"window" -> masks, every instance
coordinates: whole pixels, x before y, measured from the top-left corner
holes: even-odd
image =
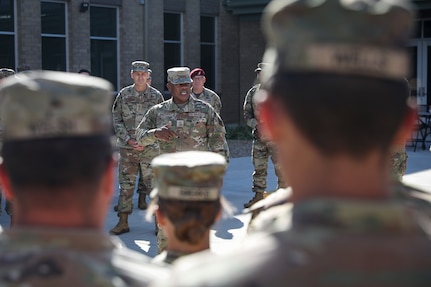
[[[215,64],[216,52],[216,32],[215,17],[201,16],[200,27],[200,36],[201,44],[200,48],[201,60],[201,66],[206,73],[207,80],[205,85],[211,89],[215,89],[216,68]]]
[[[41,20],[42,42],[42,69],[46,70],[63,71],[67,71],[67,53],[66,20],[66,4],[63,2],[51,2],[43,1],[41,4]]]
[[[90,27],[91,49],[91,69],[92,75],[98,76],[110,81],[116,90],[118,90],[118,38],[117,34],[118,18],[117,8],[113,7],[92,6],[90,8]]]
[[[0,63],[0,67],[5,67],[15,69],[15,39],[14,16],[14,0],[1,0],[0,3]]]
[[[182,64],[182,15],[177,13],[164,13],[164,65],[165,71],[170,68],[177,66],[181,66]],[[166,76],[165,78],[165,88],[166,86]]]

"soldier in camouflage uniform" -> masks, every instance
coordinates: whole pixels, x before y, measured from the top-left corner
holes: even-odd
[[[149,263],[149,258],[124,246],[116,239],[110,237],[104,231],[106,215],[114,192],[115,164],[111,142],[112,123],[110,114],[112,85],[104,79],[72,73],[56,72],[33,72],[12,80],[7,79],[0,90],[0,112],[2,116],[3,131],[2,164],[0,168],[0,177],[7,197],[13,199],[14,205],[13,228],[0,233],[0,286],[147,286],[154,278],[166,276],[166,271]]]
[[[117,138],[117,144],[120,153],[119,168],[119,177],[120,195],[118,199],[118,203],[115,209],[118,211],[119,221],[115,227],[110,230],[110,234],[117,235],[130,231],[128,224],[128,215],[132,213],[133,207],[133,194],[137,177],[139,172],[138,194],[139,192],[138,207],[141,209],[147,209],[146,196],[151,190],[152,171],[150,165],[151,160],[159,153],[158,148],[155,144],[143,145],[138,144],[135,138],[135,129],[146,113],[151,107],[164,101],[163,97],[159,91],[147,84],[147,79],[149,76],[149,63],[142,61],[133,61],[131,69],[131,76],[134,81],[133,84],[122,89],[118,94],[112,108],[114,128]]]
[[[191,95],[195,98],[201,100],[210,104],[220,116],[222,105],[220,97],[213,91],[209,89],[204,86],[206,79],[204,70],[200,68],[195,68],[190,72],[190,76],[192,80]]]
[[[166,250],[154,258],[152,262],[163,265],[171,264],[177,259],[182,256],[209,249],[210,245],[210,232],[211,228],[221,214],[221,190],[226,167],[226,160],[218,154],[201,151],[187,151],[160,155],[151,162],[154,173],[155,187],[151,195],[152,201],[147,214],[147,219],[155,212],[158,222],[166,234],[167,240]]]
[[[267,46],[263,61],[271,64],[272,70],[264,70],[263,93],[259,94],[259,117],[264,135],[276,145],[284,177],[290,186],[288,201],[280,205],[270,206],[255,218],[256,232],[249,233],[238,249],[217,257],[206,254],[178,259],[170,281],[158,286],[417,286],[431,286],[431,199],[428,193],[401,186],[392,180],[390,169],[390,148],[411,134],[416,118],[415,108],[407,103],[407,92],[403,78],[409,71],[409,56],[406,49],[410,33],[413,29],[414,15],[408,1],[388,0],[365,1],[361,0],[327,0],[319,1],[297,0],[274,0],[268,4],[262,17]]]
[[[392,172],[395,179],[401,181],[403,176],[404,176],[406,170],[407,164],[408,155],[407,155],[405,147],[406,142],[405,140],[401,140],[400,142],[395,144],[393,148],[391,150],[391,160]],[[409,81],[405,77],[405,82],[407,89],[407,97],[409,98],[411,90],[410,89]]]
[[[401,181],[405,173],[407,165],[407,162],[408,156],[405,149],[405,146],[397,146],[399,147],[394,147],[391,151],[391,160],[392,172],[395,179]]]
[[[1,68],[0,71],[0,82],[1,82],[8,77],[11,76],[15,75],[15,71],[13,69],[5,68]],[[5,210],[8,215],[11,215],[12,213],[12,205],[10,201],[8,200],[6,200],[5,206]],[[2,213],[1,205],[2,201],[2,195],[1,186],[0,189],[0,216]],[[0,148],[1,146],[1,136],[2,132],[1,123],[0,125]],[[1,120],[1,115],[0,117],[0,122]]]
[[[143,118],[136,130],[136,139],[139,144],[144,146],[158,143],[160,149],[160,153],[168,153],[193,150],[210,151],[221,154],[229,162],[229,151],[225,145],[226,140],[224,123],[220,117],[208,103],[196,99],[190,95],[190,86],[191,80],[189,74],[190,70],[186,67],[176,67],[168,70],[168,82],[167,86],[172,95],[172,98],[160,104],[153,106]]]
[[[252,176],[252,190],[255,194],[253,198],[249,202],[244,204],[244,208],[248,208],[259,200],[263,199],[267,184],[268,162],[270,156],[273,163],[276,176],[277,176],[278,182],[277,188],[283,188],[286,186],[282,179],[279,165],[276,158],[274,146],[269,142],[261,137],[258,127],[258,119],[257,121],[258,107],[254,99],[260,88],[260,74],[265,64],[263,63],[259,63],[256,69],[258,83],[251,88],[247,93],[243,106],[244,118],[248,126],[251,127],[253,136],[252,149],[252,161],[254,168]]]
[[[229,151],[225,136],[225,129],[223,121],[214,109],[207,103],[197,99],[190,95],[190,85],[192,81],[190,77],[190,71],[188,67],[177,67],[167,70],[168,82],[167,86],[172,95],[172,98],[151,108],[141,121],[136,131],[136,140],[141,145],[149,145],[157,143],[160,148],[160,154],[194,150],[215,152],[225,157],[226,161],[229,162]],[[164,235],[159,230],[158,234],[159,252],[164,248]]]

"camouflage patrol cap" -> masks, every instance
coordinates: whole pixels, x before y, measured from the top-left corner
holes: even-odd
[[[144,72],[149,72],[149,66],[150,66],[148,62],[142,61],[133,61],[131,65],[131,72],[141,71]]]
[[[15,71],[13,69],[5,68],[1,68],[0,71],[0,79],[1,79],[11,76],[15,74]]]
[[[402,0],[294,0],[273,0],[265,9],[262,19],[263,30],[267,40],[268,46],[264,56],[264,61],[275,64],[265,72],[265,79],[281,71],[308,72],[306,71],[335,73],[401,80],[409,71],[409,58],[406,52],[406,45],[413,27],[414,16],[408,1]]]
[[[226,161],[224,157],[216,153],[203,151],[186,151],[167,154],[163,154],[153,159],[151,165],[154,173],[155,187],[151,194],[151,198],[156,196],[166,199],[172,199],[190,201],[205,201],[218,200],[220,196],[223,179],[226,169]]]
[[[3,128],[3,141],[18,140],[25,140],[43,138],[53,138],[77,136],[89,136],[111,134],[112,125],[110,108],[112,101],[112,85],[104,79],[72,73],[60,72],[43,72],[39,71],[28,74],[24,74],[17,78],[9,78],[4,81],[0,90],[0,111]]]
[[[190,77],[190,69],[187,67],[175,67],[167,70],[167,81],[173,84],[193,83]]]

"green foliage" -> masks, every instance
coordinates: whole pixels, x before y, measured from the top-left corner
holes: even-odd
[[[230,126],[226,126],[226,139],[241,140],[252,140],[251,128],[246,125],[228,125]]]

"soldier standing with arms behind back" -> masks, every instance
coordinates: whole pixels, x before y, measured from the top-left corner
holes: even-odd
[[[13,227],[0,235],[0,286],[111,286],[146,286],[155,278],[166,275],[166,271],[149,263],[149,258],[122,245],[120,241],[107,235],[104,231],[106,217],[114,192],[115,163],[111,141],[112,125],[110,108],[112,101],[112,85],[104,79],[72,73],[56,72],[34,72],[20,75],[19,79],[6,80],[0,89],[0,112],[2,116],[3,132],[2,161],[0,168],[0,179],[6,195],[14,204]]]
[[[161,286],[350,286],[383,287],[404,286],[431,287],[431,201],[428,193],[401,186],[392,179],[390,161],[390,148],[410,136],[417,114],[415,108],[408,103],[404,78],[409,71],[409,56],[406,48],[413,25],[414,15],[408,1],[399,0],[327,0],[319,1],[297,0],[273,0],[266,8],[262,19],[268,46],[263,61],[271,64],[273,69],[266,71],[259,100],[259,117],[264,135],[276,145],[283,175],[291,188],[289,202],[267,208],[254,219],[258,232],[249,233],[240,247],[218,257],[202,254],[178,259],[170,283]]]
[[[161,103],[164,99],[160,92],[147,84],[147,80],[149,76],[149,63],[142,61],[134,61],[131,66],[131,77],[135,83],[122,89],[118,94],[112,108],[114,128],[117,138],[117,145],[120,151],[119,168],[119,179],[120,193],[115,211],[118,211],[119,221],[115,227],[110,230],[110,234],[117,235],[129,232],[128,217],[133,211],[133,203],[132,201],[138,172],[141,179],[138,188],[144,188],[139,191],[138,207],[145,210],[147,206],[146,199],[146,195],[150,194],[151,188],[152,172],[150,166],[150,162],[158,153],[158,147],[154,145],[143,146],[138,143],[135,138],[135,129],[146,113],[149,109],[156,104]]]
[[[283,181],[279,165],[276,158],[274,146],[260,135],[258,127],[259,123],[257,118],[258,112],[258,108],[254,99],[260,88],[260,79],[262,70],[266,64],[264,63],[259,63],[255,71],[258,83],[256,84],[248,91],[244,101],[243,109],[245,122],[252,130],[253,139],[252,146],[252,161],[254,169],[252,176],[252,192],[256,193],[249,202],[244,204],[244,208],[248,208],[258,201],[264,198],[264,193],[266,192],[268,168],[268,161],[270,156],[271,158],[278,181],[277,189],[286,187],[286,185]]]

